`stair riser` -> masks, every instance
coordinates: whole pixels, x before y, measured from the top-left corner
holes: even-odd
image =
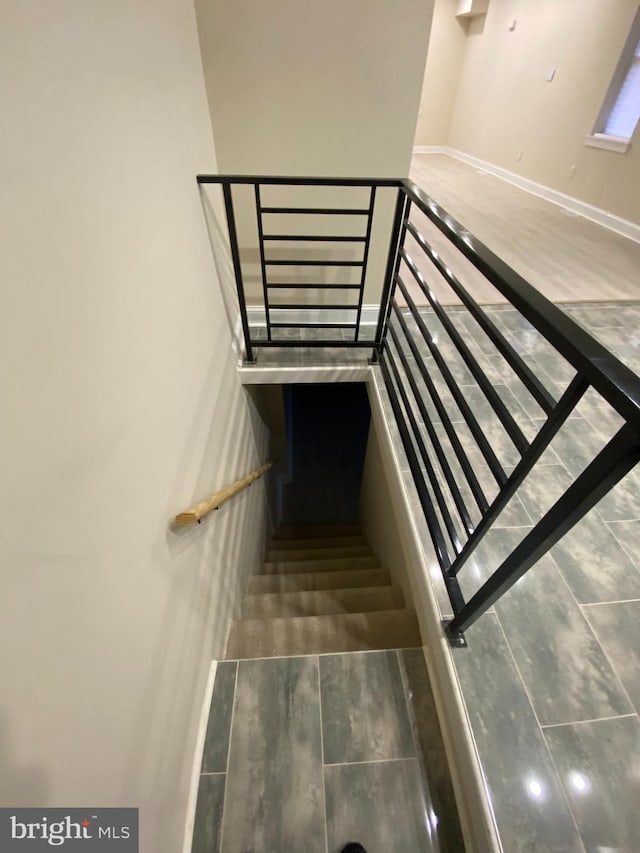
[[[362,536],[352,536],[350,537],[336,537],[314,538],[304,539],[306,538],[283,540],[271,540],[269,547],[270,550],[302,550],[332,548],[359,547],[367,547],[367,540]]]
[[[232,623],[225,659],[240,659],[387,649],[418,647],[421,643],[416,616],[410,610],[391,610],[372,613],[359,613],[274,619],[237,620]]]
[[[366,556],[364,557],[337,558],[322,560],[309,560],[265,562],[263,566],[263,574],[296,574],[308,572],[321,572],[344,571],[359,569],[380,569],[378,557]]]
[[[367,589],[360,588],[322,591],[296,592],[276,594],[250,595],[244,597],[242,607],[242,619],[258,618],[277,618],[391,610],[404,607],[404,603],[401,590],[393,587],[375,587]]]
[[[278,540],[312,538],[354,536],[361,535],[361,528],[357,525],[325,525],[323,526],[307,526],[283,528],[277,528],[272,531],[272,538]]]
[[[378,569],[363,569],[347,571],[312,572],[299,574],[254,575],[249,581],[248,594],[274,593],[293,591],[305,591],[380,586],[386,586],[390,584],[390,578],[387,571]]]
[[[364,546],[339,547],[281,550],[269,549],[266,554],[266,561],[270,562],[292,560],[314,560],[347,557],[372,556],[370,546]]]

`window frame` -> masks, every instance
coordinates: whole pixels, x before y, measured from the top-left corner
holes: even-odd
[[[637,10],[614,73],[591,133],[586,138],[585,142],[588,146],[600,148],[619,153],[626,153],[631,143],[631,137],[623,137],[606,133],[606,126],[634,61],[636,50],[640,41],[640,5]]]

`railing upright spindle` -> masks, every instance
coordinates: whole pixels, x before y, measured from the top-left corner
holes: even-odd
[[[230,181],[224,181],[223,186],[223,193],[229,233],[231,253],[238,296],[246,353],[246,360],[250,363],[254,362],[249,328],[240,259],[239,255],[238,242]]]
[[[398,191],[391,236],[383,289],[380,301],[380,307],[374,345],[374,361],[378,360],[384,349],[386,330],[392,306],[393,297],[395,290],[395,280],[401,261],[400,250],[404,242],[411,201],[407,197],[401,186]]]
[[[260,183],[255,183],[255,198],[257,221],[259,249],[263,290],[263,298],[265,309],[265,313],[267,336],[267,340],[272,341],[269,297],[268,288],[266,267],[264,243],[263,218],[260,189]]]
[[[376,193],[376,186],[372,185],[370,192],[370,197],[364,246],[363,255],[363,260],[361,274],[356,317],[355,341],[359,340],[360,329],[362,309],[370,244]]]

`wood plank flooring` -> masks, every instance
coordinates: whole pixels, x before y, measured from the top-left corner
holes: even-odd
[[[587,219],[572,214],[560,207],[517,188],[505,181],[443,154],[418,154],[413,156],[410,177],[471,232],[551,300],[557,303],[640,300],[640,244],[617,234]],[[498,304],[507,301],[448,242],[426,218],[414,209],[412,220],[481,304]],[[443,304],[457,304],[458,300],[416,243],[408,237],[409,252],[415,258],[429,285]],[[404,264],[401,274],[417,304],[425,305],[428,301]]]

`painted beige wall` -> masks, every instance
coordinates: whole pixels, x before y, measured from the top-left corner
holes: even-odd
[[[640,222],[640,132],[637,128],[630,151],[625,155],[584,146],[585,135],[590,134],[638,6],[637,0],[525,0],[491,0],[487,16],[471,20],[448,145],[635,222]],[[557,69],[552,83],[544,82],[547,70]],[[508,30],[514,18],[518,21],[514,32]],[[568,175],[572,166],[576,167],[574,178]],[[516,160],[518,151],[523,151],[521,161]]]
[[[448,144],[450,128],[466,45],[466,34],[469,23],[467,19],[459,19],[454,16],[460,0],[435,0],[430,36],[426,33],[425,38],[428,43],[428,51],[415,140],[417,146],[444,146]]]
[[[247,471],[264,458],[266,433],[240,385],[194,178],[197,171],[216,169],[193,10],[190,0],[115,0],[87,5],[76,1],[3,0],[0,34],[0,100],[2,104],[0,226],[2,441],[0,648],[3,699],[0,711],[0,804],[4,806],[140,806],[143,853],[175,853],[181,845],[196,730],[210,658],[222,655],[227,628],[246,575],[258,565],[266,522],[263,486],[248,490],[194,529],[173,530],[167,522],[178,510]]]
[[[424,71],[433,0],[360,0],[301,3],[297,0],[274,0],[266,5],[258,0],[196,0],[204,70],[220,171],[228,173],[300,175],[402,177],[408,174]],[[394,201],[392,191],[378,193],[364,302],[372,305],[378,301],[384,273]],[[256,305],[263,302],[254,210],[239,191],[236,195],[238,226],[248,301]],[[266,203],[318,206],[363,206],[364,192],[353,190],[270,192]],[[362,247],[347,244],[298,244],[278,247],[292,258],[360,259]],[[305,233],[362,233],[362,221],[340,222],[319,216],[317,220],[286,224],[286,233]],[[287,267],[288,281],[315,282],[351,282],[346,270]],[[310,303],[344,302],[344,295],[316,291],[307,295]],[[298,303],[301,291],[281,291],[281,302]]]
[[[196,4],[205,75],[220,171],[234,173],[404,177],[408,172],[422,82],[433,0],[360,0],[301,3],[297,0],[273,0],[266,7],[261,0],[197,0]]]
[[[363,532],[376,555],[380,558],[382,566],[390,572],[394,584],[400,586],[403,590],[406,606],[413,609],[413,595],[410,583],[408,566],[399,526],[393,504],[392,493],[386,474],[382,455],[381,444],[382,439],[378,432],[381,427],[374,416],[372,418],[369,433],[361,486],[360,503],[360,521]]]

